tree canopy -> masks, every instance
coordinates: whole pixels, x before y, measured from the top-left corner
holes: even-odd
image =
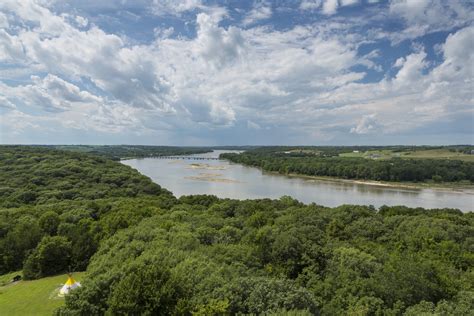
[[[109,159],[88,154],[33,147],[1,146],[0,154],[0,274],[23,269],[24,277],[32,279],[67,271],[88,270],[82,286],[66,297],[66,304],[56,311],[56,315],[153,314],[217,315],[221,314],[354,315],[468,315],[474,308],[473,270],[474,264],[474,213],[464,213],[454,209],[415,209],[402,206],[384,206],[378,209],[368,206],[343,205],[333,208],[312,204],[307,205],[287,196],[278,199],[242,200],[221,199],[210,195],[185,196],[178,199],[131,168]],[[64,194],[74,189],[75,194]]]
[[[474,162],[451,159],[403,159],[399,157],[388,159],[369,159],[358,157],[342,157],[338,154],[350,152],[352,148],[360,147],[341,147],[317,148],[321,151],[315,152],[315,148],[305,151],[301,149],[297,151],[284,151],[285,147],[264,147],[247,151],[239,154],[231,153],[221,154],[221,158],[251,166],[258,167],[266,171],[276,172],[284,174],[298,174],[312,176],[326,176],[347,179],[354,179],[401,182],[424,182],[428,181],[439,182],[453,182],[466,181],[470,183],[474,183]],[[394,147],[402,150],[403,148]]]

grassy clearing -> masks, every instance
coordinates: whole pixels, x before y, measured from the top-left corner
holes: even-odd
[[[468,161],[474,162],[474,155],[471,155],[458,152],[453,152],[447,149],[430,149],[428,150],[405,151],[403,152],[395,152],[391,150],[377,150],[354,152],[340,154],[341,157],[358,157],[372,159],[389,159],[399,157],[399,158],[414,159],[448,159]]]
[[[51,315],[55,309],[64,304],[64,299],[57,296],[59,288],[64,284],[67,279],[67,275],[65,274],[40,279],[31,281],[21,281],[11,284],[1,285],[9,282],[11,278],[20,273],[16,272],[0,276],[0,315],[8,315],[12,316],[17,315],[25,316],[30,315]],[[74,279],[80,282],[84,278],[85,272],[78,272],[73,274]]]
[[[456,152],[452,152],[448,150],[444,149],[435,149],[431,150],[424,150],[409,152],[403,157],[412,158],[419,158],[442,159],[454,159],[466,161],[474,161],[474,155],[470,155],[462,153]]]
[[[0,275],[0,289],[4,286],[8,284],[16,275],[22,275],[21,271],[17,271],[19,272],[14,272],[2,275]],[[1,289],[0,291],[1,293]]]
[[[397,157],[402,156],[402,153],[394,153],[390,150],[372,150],[368,151],[361,151],[355,152],[345,153],[338,155],[341,157],[356,157],[363,158],[382,159],[390,159],[394,157]]]

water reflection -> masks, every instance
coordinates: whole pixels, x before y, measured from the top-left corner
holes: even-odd
[[[315,203],[328,206],[335,206],[343,204],[359,204],[379,206],[384,205],[405,205],[413,207],[435,208],[444,207],[458,208],[464,211],[473,211],[474,197],[473,192],[442,191],[438,190],[399,188],[377,186],[293,177],[264,172],[256,168],[249,167],[220,160],[173,160],[146,158],[121,161],[126,164],[149,176],[152,180],[171,191],[177,196],[192,194],[212,194],[222,197],[241,199],[268,198],[278,198],[284,195],[289,195],[305,203]],[[196,155],[202,157],[218,157],[219,153],[228,151],[215,151],[211,153]]]

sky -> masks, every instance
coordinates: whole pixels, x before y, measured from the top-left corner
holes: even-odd
[[[474,144],[474,2],[467,0],[274,0],[211,0],[0,0],[0,144],[125,144],[172,145],[315,145]]]

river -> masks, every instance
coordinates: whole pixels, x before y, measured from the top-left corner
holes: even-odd
[[[377,207],[384,205],[404,205],[412,207],[435,208],[457,208],[465,212],[474,210],[474,190],[463,190],[411,189],[392,187],[384,187],[372,185],[310,179],[298,177],[292,177],[264,172],[257,168],[249,167],[223,160],[213,160],[209,159],[199,160],[169,159],[144,158],[138,159],[123,160],[122,163],[131,166],[177,196],[195,194],[211,194],[223,198],[246,199],[269,198],[278,198],[284,195],[288,195],[306,203],[314,203],[332,207],[344,204],[350,204],[373,205]],[[233,151],[224,151],[216,150],[212,153],[193,155],[197,157],[210,158],[218,157],[220,153]]]

